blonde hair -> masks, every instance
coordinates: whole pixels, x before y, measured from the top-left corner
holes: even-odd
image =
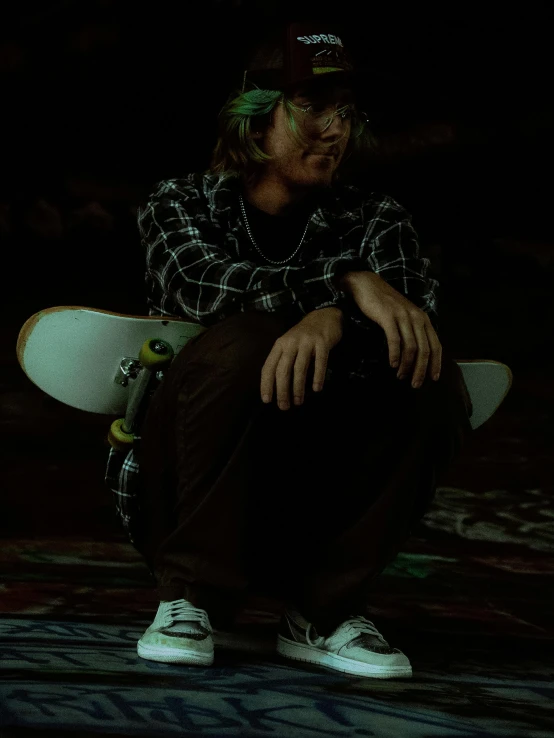
[[[234,90],[222,108],[218,117],[218,140],[212,153],[210,165],[206,173],[243,177],[248,184],[254,183],[260,174],[265,163],[272,160],[271,156],[263,152],[252,137],[252,133],[262,130],[270,124],[277,104],[284,104],[285,118],[289,131],[300,146],[308,146],[309,140],[295,118],[294,113],[296,107],[283,91],[256,89],[247,91]],[[343,157],[335,173],[335,179],[343,179],[344,175],[353,168],[345,163],[354,155],[354,166],[372,152],[375,147],[375,140],[357,109],[353,106],[352,124],[348,143]]]

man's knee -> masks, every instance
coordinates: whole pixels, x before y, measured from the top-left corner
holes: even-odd
[[[422,411],[422,419],[426,426],[430,428],[433,445],[436,452],[436,459],[439,469],[447,468],[460,454],[465,444],[466,437],[471,433],[470,415],[471,411],[471,403],[459,368],[454,361],[443,362],[443,370],[438,383],[428,383],[427,401]]]
[[[235,314],[221,321],[207,330],[203,335],[203,339],[198,345],[198,351],[195,360],[230,370],[238,370],[242,372],[247,372],[249,368],[261,369],[276,340],[288,330],[289,321],[285,318],[272,313],[250,311]]]

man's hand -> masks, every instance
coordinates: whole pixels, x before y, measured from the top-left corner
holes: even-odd
[[[279,408],[286,411],[289,407],[289,396],[291,381],[291,372],[294,368],[293,392],[295,405],[301,405],[304,399],[306,376],[312,357],[315,357],[315,368],[313,382],[313,389],[316,393],[322,389],[325,379],[329,352],[342,339],[342,311],[335,307],[328,307],[311,312],[276,341],[262,369],[261,376],[261,395],[264,402],[271,403],[275,382],[277,389],[277,399]]]
[[[440,376],[442,356],[442,346],[427,314],[416,306],[376,274],[368,271],[349,272],[342,278],[340,285],[343,290],[349,292],[364,315],[382,327],[386,334],[389,350],[389,360],[392,367],[399,367],[397,377],[402,380],[413,370],[412,387],[417,388],[423,383],[427,372],[436,381]]]

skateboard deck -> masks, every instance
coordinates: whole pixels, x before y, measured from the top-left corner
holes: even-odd
[[[71,306],[47,308],[35,314],[26,321],[20,331],[17,343],[17,356],[21,367],[31,381],[47,394],[68,405],[89,412],[112,415],[125,415],[131,382],[125,387],[115,381],[123,358],[137,359],[142,345],[147,339],[158,338],[168,342],[176,353],[192,338],[207,329],[202,326],[173,318],[122,315],[102,310]]]
[[[17,356],[21,367],[29,379],[44,392],[63,403],[88,412],[110,415],[125,415],[131,382],[126,387],[119,383],[121,376],[120,368],[123,358],[136,360],[144,342],[150,339],[161,339],[170,344],[176,354],[191,339],[208,329],[202,326],[177,318],[130,316],[97,309],[75,306],[61,306],[45,309],[31,316],[21,328],[17,343]],[[473,429],[477,428],[492,416],[507,395],[512,383],[512,371],[503,363],[490,360],[458,360],[473,406],[473,413],[470,422]]]

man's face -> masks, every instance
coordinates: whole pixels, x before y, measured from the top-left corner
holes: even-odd
[[[321,130],[321,125],[311,112],[294,111],[294,115],[298,124],[308,135],[308,142],[306,146],[300,146],[289,130],[286,118],[287,114],[284,104],[278,104],[274,111],[273,118],[259,144],[264,152],[275,158],[265,166],[262,178],[280,181],[292,190],[325,187],[332,183],[333,175],[339,165],[349,140],[351,125],[350,116],[346,115],[344,119],[337,115],[325,130]],[[343,84],[326,82],[297,87],[289,97],[297,107],[307,109],[309,105],[315,114],[323,112],[323,121],[327,113],[331,114],[337,104],[339,109],[352,101],[352,91]]]

